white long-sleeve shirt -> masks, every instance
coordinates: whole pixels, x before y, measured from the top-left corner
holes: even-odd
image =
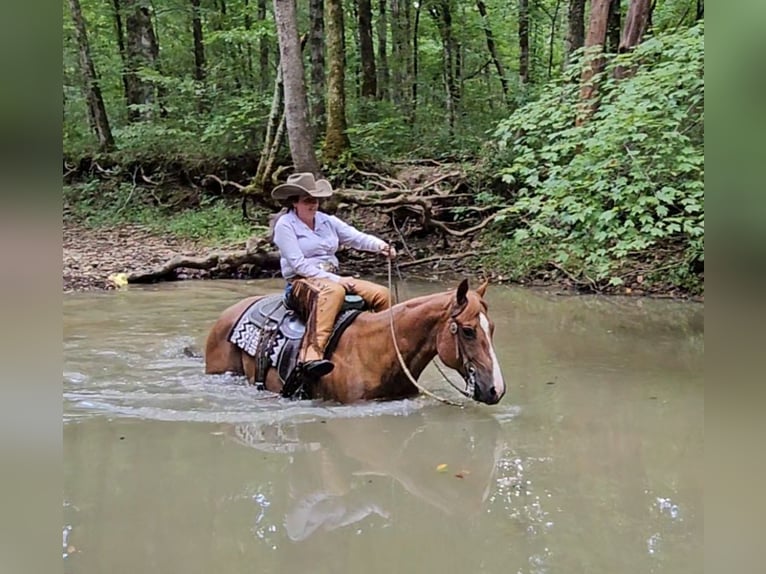
[[[279,217],[274,229],[274,241],[280,252],[280,264],[283,277],[288,280],[297,276],[327,278],[339,282],[340,276],[321,268],[320,263],[331,264],[336,270],[339,264],[336,253],[340,246],[348,246],[361,251],[375,252],[381,250],[386,244],[383,240],[360,231],[336,217],[316,211],[314,231],[309,227],[292,210]]]

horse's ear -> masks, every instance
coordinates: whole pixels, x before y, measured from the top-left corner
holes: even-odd
[[[467,299],[466,295],[469,287],[467,279],[463,279],[457,288],[457,292],[456,297],[458,306],[462,306],[467,303]]]
[[[485,280],[482,284],[482,285],[477,288],[476,291],[480,296],[480,297],[484,298],[485,293],[489,283],[489,281],[485,279]]]

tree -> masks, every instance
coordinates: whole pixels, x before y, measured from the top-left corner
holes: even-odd
[[[269,40],[264,34],[259,41],[259,71],[261,91],[266,91],[268,88],[270,75],[269,64],[269,59],[270,47]],[[259,22],[265,22],[267,14],[267,5],[266,0],[258,0],[256,17]]]
[[[127,57],[125,45],[120,0],[113,0],[113,5],[115,24],[115,30],[119,53],[122,64],[122,68],[120,72],[124,92],[123,93],[125,100],[126,108],[127,110],[130,103],[128,96],[129,90],[129,86],[126,72],[127,68]]]
[[[606,51],[610,53],[617,53],[619,49],[621,30],[621,0],[611,0],[607,26],[607,42]]]
[[[194,68],[194,78],[203,88],[205,83],[206,73],[205,52],[202,25],[200,10],[200,0],[191,0],[192,12],[192,29],[195,65]],[[202,91],[203,95],[198,101],[198,108],[200,112],[204,112],[207,108],[207,102]]]
[[[387,0],[379,0],[379,14],[377,24],[378,52],[378,67],[377,65],[378,78],[377,85],[378,89],[377,98],[383,100],[389,98],[389,71],[387,53],[387,32],[388,30],[386,8]]]
[[[326,108],[325,104],[326,96],[325,70],[324,11],[324,0],[309,0],[309,14],[310,28],[309,37],[310,71],[311,78],[310,83],[310,94],[309,98],[312,122],[312,126],[317,134],[324,130],[326,123]]]
[[[585,4],[585,0],[570,0],[568,11],[568,28],[565,43],[565,61],[569,61],[572,53],[578,49],[583,47],[585,34],[584,26]]]
[[[529,37],[529,7],[528,0],[519,0],[519,17],[518,26],[519,48],[519,75],[520,81],[523,85],[529,81],[530,48]]]
[[[333,163],[338,161],[342,154],[350,148],[350,144],[347,133],[345,86],[345,75],[344,24],[342,0],[326,0],[326,39],[328,60],[327,119],[327,124],[323,150],[323,159],[325,163]]]
[[[437,26],[440,34],[442,45],[442,74],[445,92],[445,103],[450,131],[451,135],[455,129],[456,111],[459,99],[459,95],[456,77],[456,60],[458,53],[453,33],[452,18],[452,8],[450,0],[440,0],[429,7],[429,12]]]
[[[586,59],[581,76],[581,88],[580,92],[581,108],[577,120],[578,125],[584,123],[594,110],[597,104],[596,99],[597,90],[596,77],[602,70],[604,65],[603,50],[606,34],[610,3],[611,0],[592,0],[591,9],[587,36],[585,40],[585,47]]]
[[[646,30],[649,18],[650,4],[650,0],[631,0],[629,6],[621,39],[619,45],[619,53],[625,53],[631,51],[639,44]],[[623,78],[630,73],[624,66],[618,66],[615,70],[615,77],[619,78]]]
[[[482,0],[477,0],[476,4],[482,19],[482,24],[485,34],[487,46],[489,52],[498,74],[504,96],[507,102],[509,96],[508,83],[502,63],[499,58],[494,39],[488,20],[486,6]]]
[[[87,102],[89,122],[99,142],[99,148],[103,151],[110,151],[114,146],[114,140],[111,131],[94,64],[91,56],[86,27],[80,5],[79,0],[69,0],[71,14],[75,25],[75,29],[79,51],[80,66],[84,81],[85,98]]]
[[[302,60],[294,0],[274,0],[274,10],[280,53],[280,65],[283,76],[286,124],[291,154],[295,169],[300,172],[310,172],[319,177],[319,167],[314,148],[314,138],[308,117],[308,106],[304,76],[304,68]]]
[[[391,75],[391,93],[392,99],[402,113],[409,118],[411,114],[411,64],[412,60],[410,26],[410,0],[391,0],[391,21],[392,59],[390,67]]]
[[[361,95],[364,98],[375,98],[377,91],[377,76],[373,43],[372,34],[372,15],[371,0],[358,0],[359,6],[358,10],[359,42],[360,55],[362,72]]]
[[[646,30],[650,8],[650,0],[631,0],[629,6],[622,35],[619,46],[620,53],[624,53],[632,50],[641,40]]]
[[[157,41],[152,22],[149,7],[144,5],[142,0],[123,0],[127,13],[126,23],[127,41],[127,69],[126,76],[128,87],[128,116],[131,121],[142,120],[148,120],[152,118],[152,108],[157,101],[153,84],[142,77],[142,68],[158,71],[159,46]]]

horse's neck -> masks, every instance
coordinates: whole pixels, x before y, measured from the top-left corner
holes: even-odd
[[[407,367],[416,379],[436,354],[437,325],[442,322],[448,311],[448,296],[440,294],[413,299],[393,306],[393,328],[398,348]],[[386,334],[381,340],[382,350],[390,348],[391,352],[380,352],[381,357],[387,357],[390,364],[385,367],[395,372],[403,372],[394,347],[393,336],[391,332],[391,320],[389,311],[373,314],[377,329],[384,329]]]

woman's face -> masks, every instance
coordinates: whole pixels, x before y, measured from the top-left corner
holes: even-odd
[[[319,206],[319,199],[308,195],[302,195],[294,204],[295,209],[299,218],[308,221],[313,220]]]

